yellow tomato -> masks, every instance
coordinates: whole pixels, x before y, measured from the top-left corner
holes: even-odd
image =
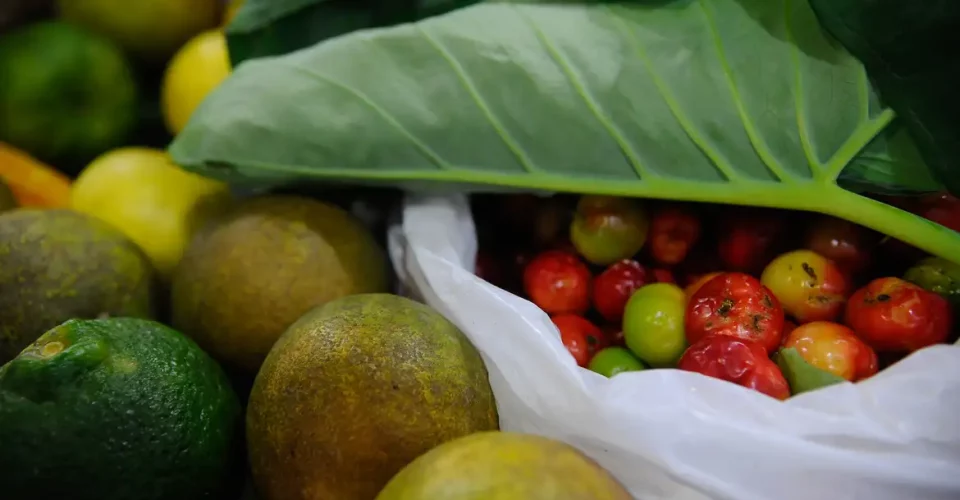
[[[231,69],[226,41],[222,31],[214,30],[202,33],[185,44],[171,61],[165,72],[162,91],[162,109],[165,122],[171,133],[178,134],[184,127],[197,107],[210,92],[229,76]]]
[[[141,247],[163,278],[168,277],[179,262],[186,247],[195,230],[211,217],[227,206],[231,197],[227,184],[184,171],[174,164],[163,151],[144,148],[124,148],[109,152],[96,159],[83,170],[74,184],[71,196],[71,207],[75,210],[94,216],[115,226]]]
[[[831,321],[839,316],[849,292],[847,280],[833,262],[810,250],[797,250],[783,254],[774,260],[762,271],[761,282],[779,299],[785,313],[801,323],[816,321]]]

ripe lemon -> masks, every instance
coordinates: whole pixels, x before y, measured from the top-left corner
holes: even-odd
[[[74,185],[71,196],[71,207],[75,210],[94,216],[111,224],[123,232],[144,250],[161,276],[168,277],[178,263],[195,230],[210,218],[226,207],[231,197],[227,184],[184,171],[175,165],[163,151],[146,148],[122,148],[104,154],[96,159],[83,170]]]
[[[189,39],[202,31],[213,28],[221,22],[222,5],[220,0],[57,0],[60,16],[72,23],[84,26],[109,38],[137,57],[155,63],[164,61]]]
[[[162,91],[162,107],[164,119],[168,130],[173,134],[178,134],[183,128],[196,108],[208,94],[229,76],[231,70],[225,37],[221,30],[211,30],[198,35],[181,48],[171,61],[164,76]]]

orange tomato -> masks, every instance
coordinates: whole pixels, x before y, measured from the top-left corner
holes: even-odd
[[[69,206],[71,181],[67,176],[35,159],[26,153],[0,141],[0,175],[10,188],[17,200],[19,206],[24,207],[51,208],[60,208]]]

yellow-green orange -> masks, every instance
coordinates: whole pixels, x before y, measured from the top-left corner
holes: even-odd
[[[149,261],[135,244],[109,225],[86,215],[67,210],[17,209],[0,215],[0,364],[8,361],[47,330],[69,319],[78,318],[93,318],[103,315],[117,316],[152,317],[154,313],[154,274]]]
[[[500,432],[484,432],[465,437],[443,444],[415,460],[392,479],[375,500],[632,500],[631,496],[616,479],[594,462],[569,445],[539,436]]]
[[[340,208],[306,198],[275,196],[249,200],[235,207],[223,217],[199,232],[192,242],[174,274],[172,285],[172,320],[175,327],[192,337],[216,358],[233,366],[255,372],[278,337],[299,317],[314,307],[345,295],[387,291],[387,271],[385,254],[363,225]]]
[[[3,500],[173,500],[234,499],[240,495],[236,466],[243,462],[239,444],[241,417],[239,403],[220,367],[188,338],[155,321],[129,318],[111,318],[98,320],[71,320],[49,331],[0,370],[0,479]]]
[[[168,278],[180,260],[193,234],[209,220],[228,206],[231,199],[229,188],[226,184],[185,171],[172,163],[165,152],[149,148],[127,147],[108,152],[100,156],[85,168],[74,184],[71,194],[71,208],[104,220],[120,230],[137,244],[146,253],[161,276]]]
[[[427,306],[387,293],[349,296],[312,310],[292,325],[272,349],[257,377],[250,398],[247,417],[247,439],[253,476],[263,500],[372,500],[391,477],[411,461],[441,443],[477,432],[498,428],[496,407],[484,364],[477,351],[454,325]]]

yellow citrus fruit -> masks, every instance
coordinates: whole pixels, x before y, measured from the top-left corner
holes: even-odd
[[[231,0],[227,6],[224,13],[223,24],[225,26],[229,24],[233,20],[237,13],[244,4],[244,0]]]
[[[222,19],[222,0],[59,0],[57,4],[61,17],[75,24],[79,24],[105,36],[139,58],[155,63],[164,61],[189,39],[202,31],[216,27]]]
[[[96,159],[83,170],[74,184],[71,196],[71,206],[74,210],[94,216],[115,226],[141,247],[162,277],[168,277],[178,263],[195,230],[227,206],[231,198],[230,190],[226,184],[185,171],[174,165],[163,151],[146,148],[123,148],[108,152]]]
[[[178,134],[184,127],[194,111],[207,95],[229,76],[231,70],[226,42],[223,32],[219,30],[211,30],[198,35],[181,48],[171,61],[165,72],[162,90],[162,107],[165,123],[171,133]]]

